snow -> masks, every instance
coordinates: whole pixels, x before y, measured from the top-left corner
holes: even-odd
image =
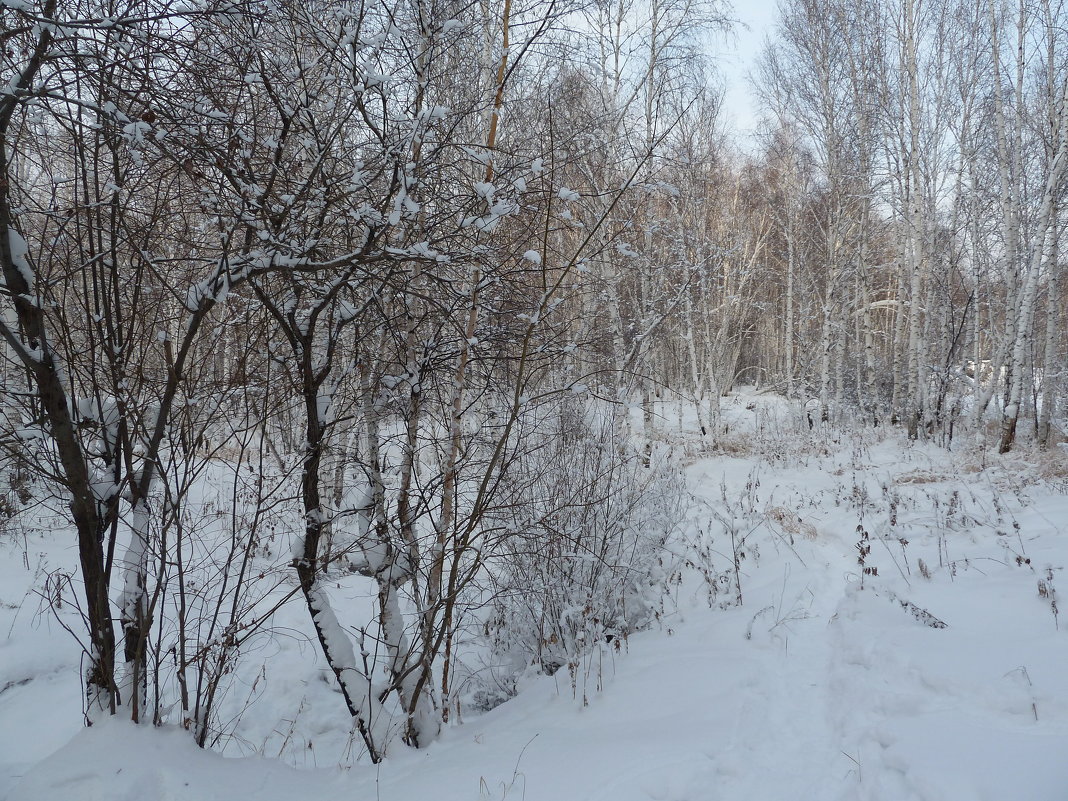
[[[212,303],[220,304],[225,302],[230,290],[230,277],[224,272],[218,272],[210,277],[192,285],[186,290],[185,309],[191,313],[198,311],[205,299],[210,299]]]
[[[8,228],[9,247],[12,263],[23,279],[31,293],[35,291],[35,275],[28,261],[29,248],[25,239],[14,228]]]
[[[1068,632],[1053,612],[1051,600],[1068,561],[1066,454],[994,454],[908,442],[901,431],[809,430],[802,403],[751,393],[725,399],[721,420],[728,430],[712,449],[698,439],[689,411],[663,407],[659,432],[688,463],[687,477],[697,500],[677,558],[689,565],[655,627],[620,644],[597,643],[573,674],[525,675],[516,697],[485,713],[452,718],[437,741],[419,752],[396,744],[378,767],[360,757],[317,651],[291,637],[279,639],[243,734],[218,753],[197,749],[181,727],[141,728],[119,719],[81,730],[77,647],[34,595],[49,572],[75,570],[69,539],[45,529],[0,541],[0,790],[13,801],[199,799],[495,799],[612,801],[774,799],[778,801],[1059,801],[1068,786]],[[347,668],[360,672],[345,621],[362,600],[332,584],[317,590],[318,619]],[[297,603],[281,610],[280,629],[310,628]],[[859,525],[869,536],[868,575],[858,562]],[[357,492],[341,505],[356,510],[368,500]],[[916,608],[945,623],[945,629],[926,625]],[[737,578],[744,603],[734,604]]]

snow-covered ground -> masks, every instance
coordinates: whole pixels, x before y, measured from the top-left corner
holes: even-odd
[[[668,442],[689,455],[687,472],[696,499],[684,539],[672,548],[685,573],[659,626],[631,637],[621,651],[605,645],[588,659],[573,681],[567,672],[528,678],[515,698],[481,715],[450,724],[439,741],[421,752],[397,748],[381,766],[355,758],[340,705],[310,646],[299,637],[272,639],[272,672],[249,689],[243,738],[224,745],[229,756],[198,750],[180,728],[152,730],[117,720],[85,731],[80,726],[77,644],[45,608],[43,578],[49,571],[74,569],[74,548],[63,532],[27,530],[0,542],[0,796],[16,800],[315,799],[595,801],[833,800],[912,801],[1062,801],[1068,798],[1068,617],[1060,627],[1056,592],[1068,583],[1068,460],[1063,452],[998,456],[967,441],[951,449],[905,442],[900,431],[808,431],[797,410],[772,397],[749,394],[727,398],[721,447],[708,454],[667,414],[663,424]],[[306,626],[297,607],[279,626]]]

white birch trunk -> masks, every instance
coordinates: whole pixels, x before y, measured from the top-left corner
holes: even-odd
[[[1002,419],[999,452],[1006,453],[1013,445],[1023,397],[1025,362],[1031,351],[1035,308],[1040,278],[1049,265],[1056,251],[1055,223],[1056,201],[1068,165],[1068,75],[1060,88],[1057,113],[1054,125],[1055,147],[1053,159],[1049,166],[1038,219],[1038,234],[1029,268],[1020,293],[1018,320],[1015,326],[1007,400]]]

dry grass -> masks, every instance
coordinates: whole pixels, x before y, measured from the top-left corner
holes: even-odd
[[[722,435],[715,440],[715,447],[718,452],[724,455],[736,458],[756,455],[760,452],[758,445],[753,441],[753,437],[746,433],[734,433]]]
[[[818,533],[815,527],[785,507],[777,506],[767,510],[765,514],[767,520],[781,529],[782,533],[792,535],[800,535],[810,540],[816,539]]]
[[[1048,481],[1061,481],[1068,480],[1068,449],[1060,446],[1053,446],[1048,450],[1038,453],[1037,465],[1038,473],[1041,478]]]
[[[924,470],[914,470],[900,474],[894,479],[894,483],[900,485],[916,485],[940,483],[950,481],[952,477],[945,474]]]

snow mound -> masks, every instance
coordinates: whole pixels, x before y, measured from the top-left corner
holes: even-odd
[[[67,801],[232,801],[237,799],[314,798],[326,801],[347,797],[339,771],[301,772],[278,761],[256,758],[230,759],[196,747],[188,733],[178,728],[152,728],[114,719],[78,733],[70,742],[51,757],[30,770],[8,801],[41,801],[48,799]]]

